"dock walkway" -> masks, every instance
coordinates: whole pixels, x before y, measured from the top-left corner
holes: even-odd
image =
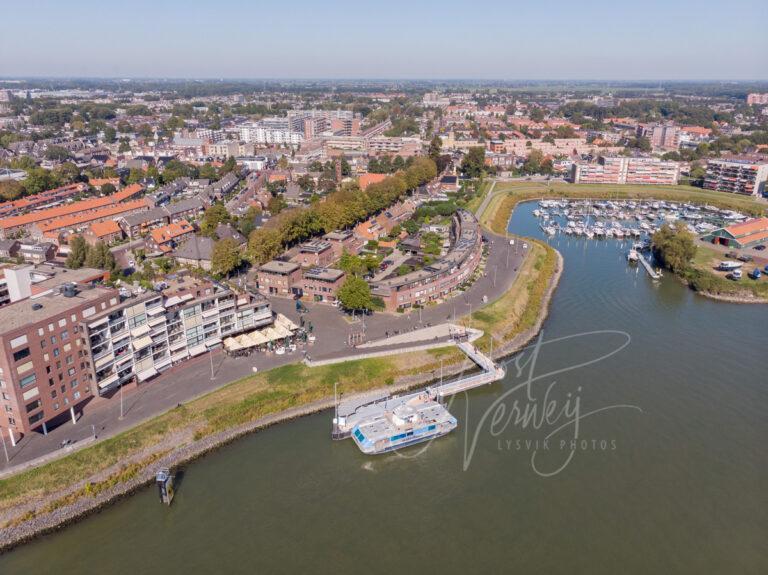
[[[642,253],[638,252],[639,260],[651,278],[655,280],[660,279],[662,276],[661,272],[654,270],[648,261]]]
[[[482,370],[478,373],[473,373],[450,381],[429,386],[424,390],[409,393],[399,396],[387,396],[380,393],[364,394],[351,398],[338,404],[333,422],[332,435],[333,439],[342,439],[349,437],[354,427],[364,421],[374,418],[382,413],[393,410],[399,405],[404,404],[413,398],[422,396],[426,399],[439,401],[448,396],[495,382],[503,378],[506,372],[504,368],[494,362],[492,358],[478,350],[468,337],[468,333],[464,332],[462,336],[455,339],[454,344],[460,349]]]

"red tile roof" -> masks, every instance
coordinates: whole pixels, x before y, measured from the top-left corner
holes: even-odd
[[[116,233],[120,233],[121,229],[115,220],[107,220],[102,222],[96,222],[91,224],[90,229],[94,236],[99,237],[103,237],[111,235]]]
[[[725,228],[728,233],[737,238],[743,236],[752,234],[761,231],[768,230],[768,218],[754,218],[741,223],[732,225]]]
[[[83,213],[57,218],[51,221],[37,224],[38,229],[43,233],[48,231],[61,229],[75,226],[97,220],[107,218],[131,211],[143,208],[148,206],[146,199],[134,200],[136,201],[122,203]]]

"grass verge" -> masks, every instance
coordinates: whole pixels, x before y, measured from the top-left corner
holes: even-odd
[[[389,386],[399,378],[435,370],[443,359],[444,366],[460,363],[465,358],[453,346],[383,358],[366,359],[312,368],[299,364],[291,364],[241,379],[190,402],[162,414],[127,431],[42,466],[25,471],[0,481],[0,512],[33,500],[49,499],[66,488],[86,482],[83,487],[42,507],[41,512],[74,502],[77,498],[92,496],[133,476],[141,466],[155,460],[158,454],[227,429],[273,414],[332,396],[334,381],[345,394]],[[497,300],[472,315],[472,326],[486,331],[486,342],[493,332],[496,343],[502,343],[533,326],[540,312],[546,289],[556,265],[556,252],[544,244],[532,241],[530,255],[524,262],[514,283],[508,291]],[[509,215],[497,215],[503,230]],[[27,511],[12,522],[32,518]],[[512,209],[508,202],[502,202],[496,209]],[[107,476],[91,480],[98,474]]]

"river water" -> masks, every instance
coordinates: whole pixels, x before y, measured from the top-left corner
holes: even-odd
[[[553,573],[768,573],[768,415],[767,307],[729,304],[700,298],[668,276],[656,283],[624,260],[628,245],[613,240],[591,241],[563,236],[549,240],[565,257],[565,269],[539,344],[520,355],[504,381],[453,399],[449,409],[459,418],[459,430],[426,446],[384,456],[364,457],[351,441],[330,441],[330,413],[318,414],[250,436],[185,468],[175,501],[169,509],[159,503],[154,486],[78,524],[0,557],[0,573],[134,573],[415,573],[533,572]],[[509,229],[520,234],[541,237],[531,203],[517,208]],[[524,421],[514,416],[535,413],[536,418]]]

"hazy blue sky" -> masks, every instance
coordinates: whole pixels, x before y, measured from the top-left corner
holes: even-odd
[[[768,0],[510,0],[472,1],[392,0],[388,1],[308,0],[273,1],[221,0],[137,0],[118,2],[107,0],[2,0],[0,35],[0,76],[61,76],[259,78],[328,78],[671,79],[768,79]]]

